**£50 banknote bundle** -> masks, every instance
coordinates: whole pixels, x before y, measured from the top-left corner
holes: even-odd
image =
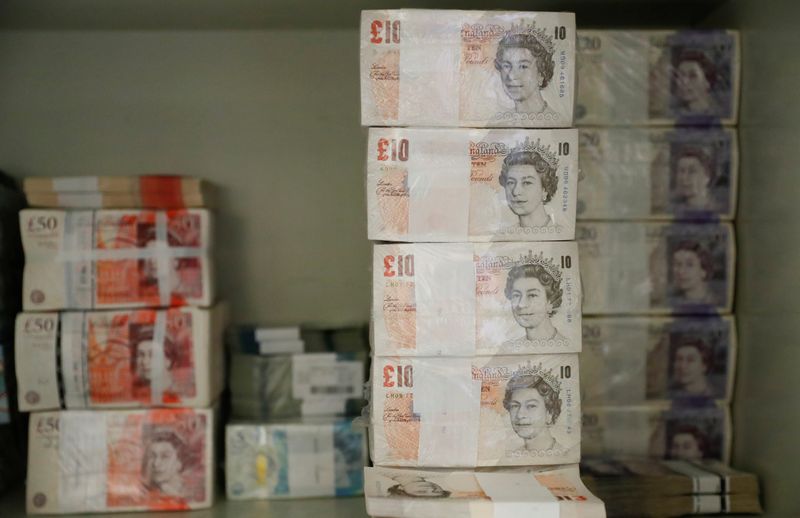
[[[209,506],[213,500],[214,483],[213,440],[214,413],[208,409],[153,409],[149,410],[59,411],[33,413],[30,422],[26,509],[29,514],[52,514],[144,510],[185,510]]]
[[[548,13],[492,11],[424,10],[401,9],[362,11],[360,35],[361,53],[361,100],[362,126],[436,126],[556,128],[572,126],[575,85],[575,16],[571,13]]]
[[[23,281],[23,303],[25,311],[38,311],[68,309],[99,309],[185,305],[208,306],[214,301],[213,270],[210,253],[213,219],[211,213],[202,209],[159,211],[136,210],[70,211],[26,209],[20,213],[20,226],[26,259]]]
[[[222,333],[226,318],[226,307],[221,304],[211,309],[180,307],[159,310],[150,309],[51,313],[19,313],[16,324],[17,355],[16,360],[20,410],[28,411],[52,410],[60,408],[115,408],[149,406],[203,407],[212,405],[222,390],[224,381]]]

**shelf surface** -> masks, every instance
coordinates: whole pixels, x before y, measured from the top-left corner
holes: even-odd
[[[216,503],[211,509],[186,512],[123,513],[92,514],[91,517],[127,518],[178,518],[182,517],[199,518],[314,518],[318,517],[335,518],[367,518],[364,500],[360,497],[348,498],[327,498],[283,500],[235,501],[226,500],[223,495],[218,495]],[[24,487],[17,487],[9,493],[0,497],[0,515],[4,518],[22,518],[26,516],[24,506]]]

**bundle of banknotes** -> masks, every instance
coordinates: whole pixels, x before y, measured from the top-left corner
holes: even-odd
[[[361,109],[363,126],[437,126],[554,128],[572,126],[575,95],[575,14],[494,11],[422,10],[401,9],[362,11],[360,35],[361,65]]]
[[[581,447],[581,414],[578,354],[544,354],[534,355],[450,357],[374,357],[372,365],[371,388],[371,455],[375,465],[419,467],[463,467],[566,464],[579,462]]]
[[[59,411],[33,413],[30,422],[26,508],[29,514],[52,514],[150,510],[185,510],[211,507],[214,495],[213,427],[215,414],[209,409],[154,409],[148,410]]]
[[[201,179],[171,175],[142,175],[140,176],[94,176],[72,177],[41,177],[25,179],[23,185],[29,204],[33,207],[87,209],[123,209],[134,208],[157,209],[174,209],[212,207],[215,203],[215,191],[211,184]]]
[[[759,498],[760,493],[758,479],[755,475],[734,469],[718,461],[706,460],[685,461],[681,460],[668,461],[631,457],[609,457],[605,458],[584,458],[581,463],[582,478],[587,487],[606,502],[608,517],[675,517],[690,514],[728,514],[761,513]]]
[[[272,327],[245,325],[231,327],[228,332],[227,340],[235,352],[250,354],[272,355],[277,354],[302,354],[305,350],[305,343],[301,336],[299,326],[287,327]]]
[[[676,460],[714,459],[729,462],[732,428],[728,405],[720,402],[705,401],[697,404],[675,405],[668,402],[615,406],[584,406],[582,410],[582,450],[585,457],[608,456],[637,456]]]
[[[580,166],[581,172],[578,191],[577,218],[584,220],[732,220],[736,209],[738,166],[738,147],[736,130],[714,127],[647,128],[615,127],[591,127],[580,130]]]
[[[70,211],[27,209],[20,212],[20,226],[26,261],[23,280],[23,306],[26,311],[48,311],[66,309],[100,309],[191,305],[208,307],[214,300],[213,267],[210,254],[213,218],[209,211],[201,209],[160,211],[134,210]]]
[[[226,487],[227,497],[231,499],[257,499],[296,498],[326,496],[355,496],[363,494],[364,483],[363,472],[367,457],[366,429],[353,426],[350,420],[331,418],[306,418],[299,420],[264,422],[237,422],[226,424],[225,455]]]
[[[375,354],[383,356],[462,356],[496,354],[531,354],[579,352],[581,345],[581,286],[576,242],[510,242],[506,243],[481,243],[397,244],[375,245],[373,260],[373,342]]]
[[[584,313],[588,315],[631,314],[673,314],[730,313],[733,301],[735,262],[734,232],[730,223],[694,224],[690,223],[592,222],[580,221],[577,226],[576,235],[580,252]]]
[[[735,373],[736,343],[735,321],[733,316],[680,316],[676,317],[588,317],[583,319],[583,349],[580,359],[582,382],[582,401],[586,406],[640,404],[652,401],[710,399],[730,401]]]
[[[233,417],[239,419],[269,419],[292,418],[304,416],[328,416],[357,414],[361,407],[364,381],[364,363],[347,354],[323,353],[314,353],[290,355],[256,355],[233,353],[231,357],[230,376],[231,408]]]
[[[738,111],[740,84],[740,51],[739,34],[735,31],[607,31],[581,30],[577,36],[577,71],[578,81],[575,119],[577,124],[589,126],[604,125],[691,125],[736,124]]]
[[[17,371],[19,406],[22,411],[52,410],[62,408],[117,408],[154,406],[207,407],[213,404],[223,389],[224,380],[222,336],[227,314],[225,304],[218,304],[212,308],[178,307],[157,310],[153,309],[50,313],[19,313],[16,322]]]
[[[578,168],[578,133],[577,129],[545,130],[371,128],[369,132],[367,162],[368,235],[371,240],[427,242],[508,241],[560,241],[573,239],[577,194]]]
[[[545,518],[606,518],[603,502],[589,492],[580,479],[577,465],[566,466],[511,468],[498,468],[475,470],[434,469],[428,470],[386,467],[371,467],[365,469],[365,497],[368,515],[392,518],[501,518],[510,516]]]

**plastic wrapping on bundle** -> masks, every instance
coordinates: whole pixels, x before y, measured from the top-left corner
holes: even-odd
[[[740,45],[738,31],[712,30],[669,31],[580,30],[577,36],[577,73],[578,79],[575,122],[581,126],[618,125],[735,125],[737,121],[740,85]]]
[[[693,221],[732,220],[736,211],[738,168],[739,156],[736,130],[721,128],[678,127],[670,128],[581,128],[580,133],[580,163],[581,171],[578,193],[577,218],[581,220],[689,220]]]
[[[734,384],[737,343],[734,316],[682,316],[678,317],[588,317],[583,319],[583,351],[581,355],[582,401],[586,406],[635,404],[664,400],[686,401],[710,399],[730,402]]]
[[[575,91],[575,17],[573,13],[555,13],[400,9],[396,10],[370,10],[362,12],[360,35],[361,63],[361,122],[365,126],[568,127],[572,126]]]
[[[368,515],[392,518],[502,518],[514,516],[527,516],[541,518],[606,518],[604,504],[585,487],[580,478],[577,465],[566,466],[511,468],[494,468],[470,471],[447,469],[426,470],[383,467],[366,468],[365,497]]]
[[[577,245],[573,242],[522,243],[397,244],[375,245],[373,257],[373,348],[377,356],[469,356],[477,354],[529,354],[579,352],[581,345],[581,288]]]
[[[37,311],[67,309],[108,309],[124,307],[154,307],[187,305],[208,306],[214,302],[214,277],[211,257],[212,213],[202,209],[163,211],[131,210],[71,211],[26,209],[20,213],[20,224],[26,259],[23,282],[23,306],[26,311]]]
[[[49,514],[200,509],[211,507],[214,496],[214,412],[208,409],[152,409],[154,410],[41,412],[32,414],[30,422],[26,507],[28,514]]]
[[[368,235],[371,240],[415,242],[514,241],[564,241],[574,239],[578,170],[578,131],[574,129],[545,130],[369,128],[367,168]]]
[[[732,430],[728,405],[719,402],[707,401],[701,402],[674,404],[667,402],[633,406],[583,406],[583,419],[582,446],[584,457],[613,456],[639,456],[678,460],[717,459],[727,463],[729,459]]]
[[[354,427],[349,419],[325,418],[303,418],[305,419],[267,422],[234,422],[226,425],[226,496],[231,499],[267,499],[327,496],[356,496],[364,493],[363,470],[367,460],[366,431],[362,428]]]
[[[260,356],[233,353],[231,357],[230,386],[232,416],[237,419],[275,419],[316,416],[357,415],[363,403],[364,363],[347,354],[319,353]]]
[[[705,224],[677,223],[590,222],[580,221],[577,226],[576,236],[581,259],[581,273],[583,293],[583,311],[585,315],[652,314],[707,314],[730,313],[733,303],[735,264],[735,247],[733,226],[729,223],[709,223]]]
[[[423,358],[375,357],[372,364],[370,415],[370,449],[375,465],[414,467],[464,467],[561,464],[577,462],[580,457],[581,414],[578,354],[544,354],[534,355]]]
[[[227,316],[227,307],[222,303],[210,309],[180,307],[158,310],[150,309],[52,313],[22,313],[18,315],[16,325],[17,357],[16,361],[20,408],[24,411],[37,411],[64,408],[120,408],[158,406],[189,407],[209,407],[216,401],[224,386],[222,334]]]

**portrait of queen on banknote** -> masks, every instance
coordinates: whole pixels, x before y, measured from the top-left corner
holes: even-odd
[[[509,270],[506,283],[505,294],[511,305],[511,311],[516,322],[524,331],[524,336],[513,339],[514,344],[520,340],[554,340],[567,341],[566,337],[560,333],[551,320],[555,313],[561,305],[563,292],[561,288],[561,270],[551,261],[546,261],[540,256],[536,256],[537,259],[529,263],[516,265]]]
[[[670,209],[676,213],[725,213],[729,212],[730,164],[725,167],[718,167],[716,153],[710,146],[690,145],[672,145],[670,161]]]
[[[514,148],[503,160],[499,180],[503,187],[508,208],[518,219],[518,226],[524,228],[546,227],[555,225],[554,217],[547,207],[558,190],[558,159],[548,146],[543,146],[539,139],[534,143],[527,139]]]
[[[203,458],[204,438],[198,444],[190,444],[190,438],[183,435],[191,434],[191,430],[181,430],[181,427],[173,424],[163,424],[149,423],[142,427],[144,450],[141,475],[143,484],[152,499],[165,498],[179,498],[191,501],[205,498]]]
[[[736,38],[728,33],[720,31],[702,33],[678,32],[665,36],[654,36],[650,72],[650,115],[655,118],[672,117],[700,117],[729,118],[736,111],[734,106],[736,79]]]
[[[535,371],[527,372],[523,371],[511,377],[506,384],[503,406],[508,413],[513,432],[523,441],[525,450],[540,451],[566,450],[551,433],[550,427],[554,425],[560,416],[562,404],[560,393],[560,384],[555,376],[547,370]]]
[[[557,115],[542,96],[542,92],[552,81],[555,69],[554,50],[553,39],[542,29],[536,27],[534,22],[529,25],[519,24],[512,27],[499,41],[494,62],[495,69],[499,72],[504,92],[513,105],[513,109],[516,113]]]
[[[693,239],[682,239],[677,241],[668,242],[669,278],[669,297],[672,304],[677,305],[697,304],[710,305],[720,305],[723,298],[714,288],[712,281],[715,276],[715,263],[714,256],[708,245]]]

